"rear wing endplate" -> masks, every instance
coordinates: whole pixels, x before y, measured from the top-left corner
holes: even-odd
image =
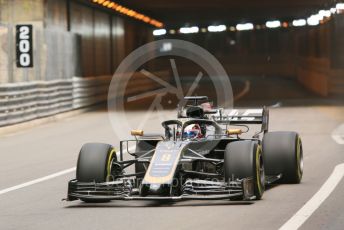
[[[227,114],[222,114],[221,111],[218,115],[212,116],[214,120],[215,121],[220,124],[229,124],[227,125],[234,124],[261,124],[262,126],[262,131],[267,132],[268,130],[269,117],[269,113],[268,108],[264,107],[260,109],[235,109],[229,110]]]

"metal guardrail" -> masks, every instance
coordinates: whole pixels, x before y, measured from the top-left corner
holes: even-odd
[[[73,110],[89,106],[106,101],[108,96],[108,90],[112,76],[87,77],[89,78],[74,77],[71,79],[65,79],[49,81],[42,81],[0,84],[0,127],[11,125],[35,119],[49,116],[64,112]],[[153,81],[145,77],[139,73],[134,73],[127,86],[119,87],[125,91],[125,95],[132,95],[144,91],[157,89],[159,86]],[[169,81],[169,77],[167,72],[159,72],[159,76],[164,80]]]

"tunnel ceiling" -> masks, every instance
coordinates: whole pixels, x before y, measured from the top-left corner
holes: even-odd
[[[193,25],[206,25],[214,23],[232,23],[249,21],[256,22],[263,22],[270,19],[275,19],[288,20],[296,18],[304,18],[324,7],[329,7],[335,4],[335,0],[248,0],[176,0],[145,0],[141,1],[135,0],[121,0],[116,2],[118,2],[126,6],[142,11],[163,21],[167,27],[183,26],[188,24]]]

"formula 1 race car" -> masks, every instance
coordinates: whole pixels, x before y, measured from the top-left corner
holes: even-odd
[[[162,124],[165,134],[160,136],[145,135],[142,130],[134,130],[130,133],[136,138],[121,141],[119,154],[110,144],[94,143],[88,143],[83,145],[80,151],[77,164],[76,179],[69,181],[67,201],[71,201],[79,199],[86,202],[102,202],[112,200],[176,200],[199,199],[257,200],[261,199],[267,184],[276,183],[300,183],[303,172],[303,150],[300,136],[295,132],[268,132],[269,114],[266,108],[261,109],[231,110],[226,112],[221,108],[212,108],[206,96],[186,97],[184,105],[179,108],[177,119],[164,121]],[[250,127],[260,125],[259,130],[247,138],[242,137],[249,134]],[[135,150],[131,151],[130,145],[135,145]]]

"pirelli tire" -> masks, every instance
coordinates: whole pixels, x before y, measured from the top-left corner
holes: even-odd
[[[294,132],[269,132],[264,135],[262,144],[266,175],[275,175],[282,174],[282,178],[278,181],[281,183],[293,183],[297,184],[301,182],[302,177],[303,173],[303,153],[302,142],[300,137],[298,133]]]
[[[227,181],[235,179],[252,178],[254,186],[254,194],[257,200],[261,199],[265,190],[265,179],[264,164],[262,154],[262,149],[258,142],[249,140],[242,141],[238,141],[232,142],[227,145],[225,150],[224,161],[224,172],[225,180]]]
[[[108,181],[112,179],[111,171],[112,163],[116,158],[116,153],[114,149],[111,145],[107,144],[99,143],[87,143],[82,146],[80,151],[77,163],[76,178],[78,182],[95,182],[100,183]],[[109,200],[104,200],[83,198],[82,201],[89,202],[105,202]]]

